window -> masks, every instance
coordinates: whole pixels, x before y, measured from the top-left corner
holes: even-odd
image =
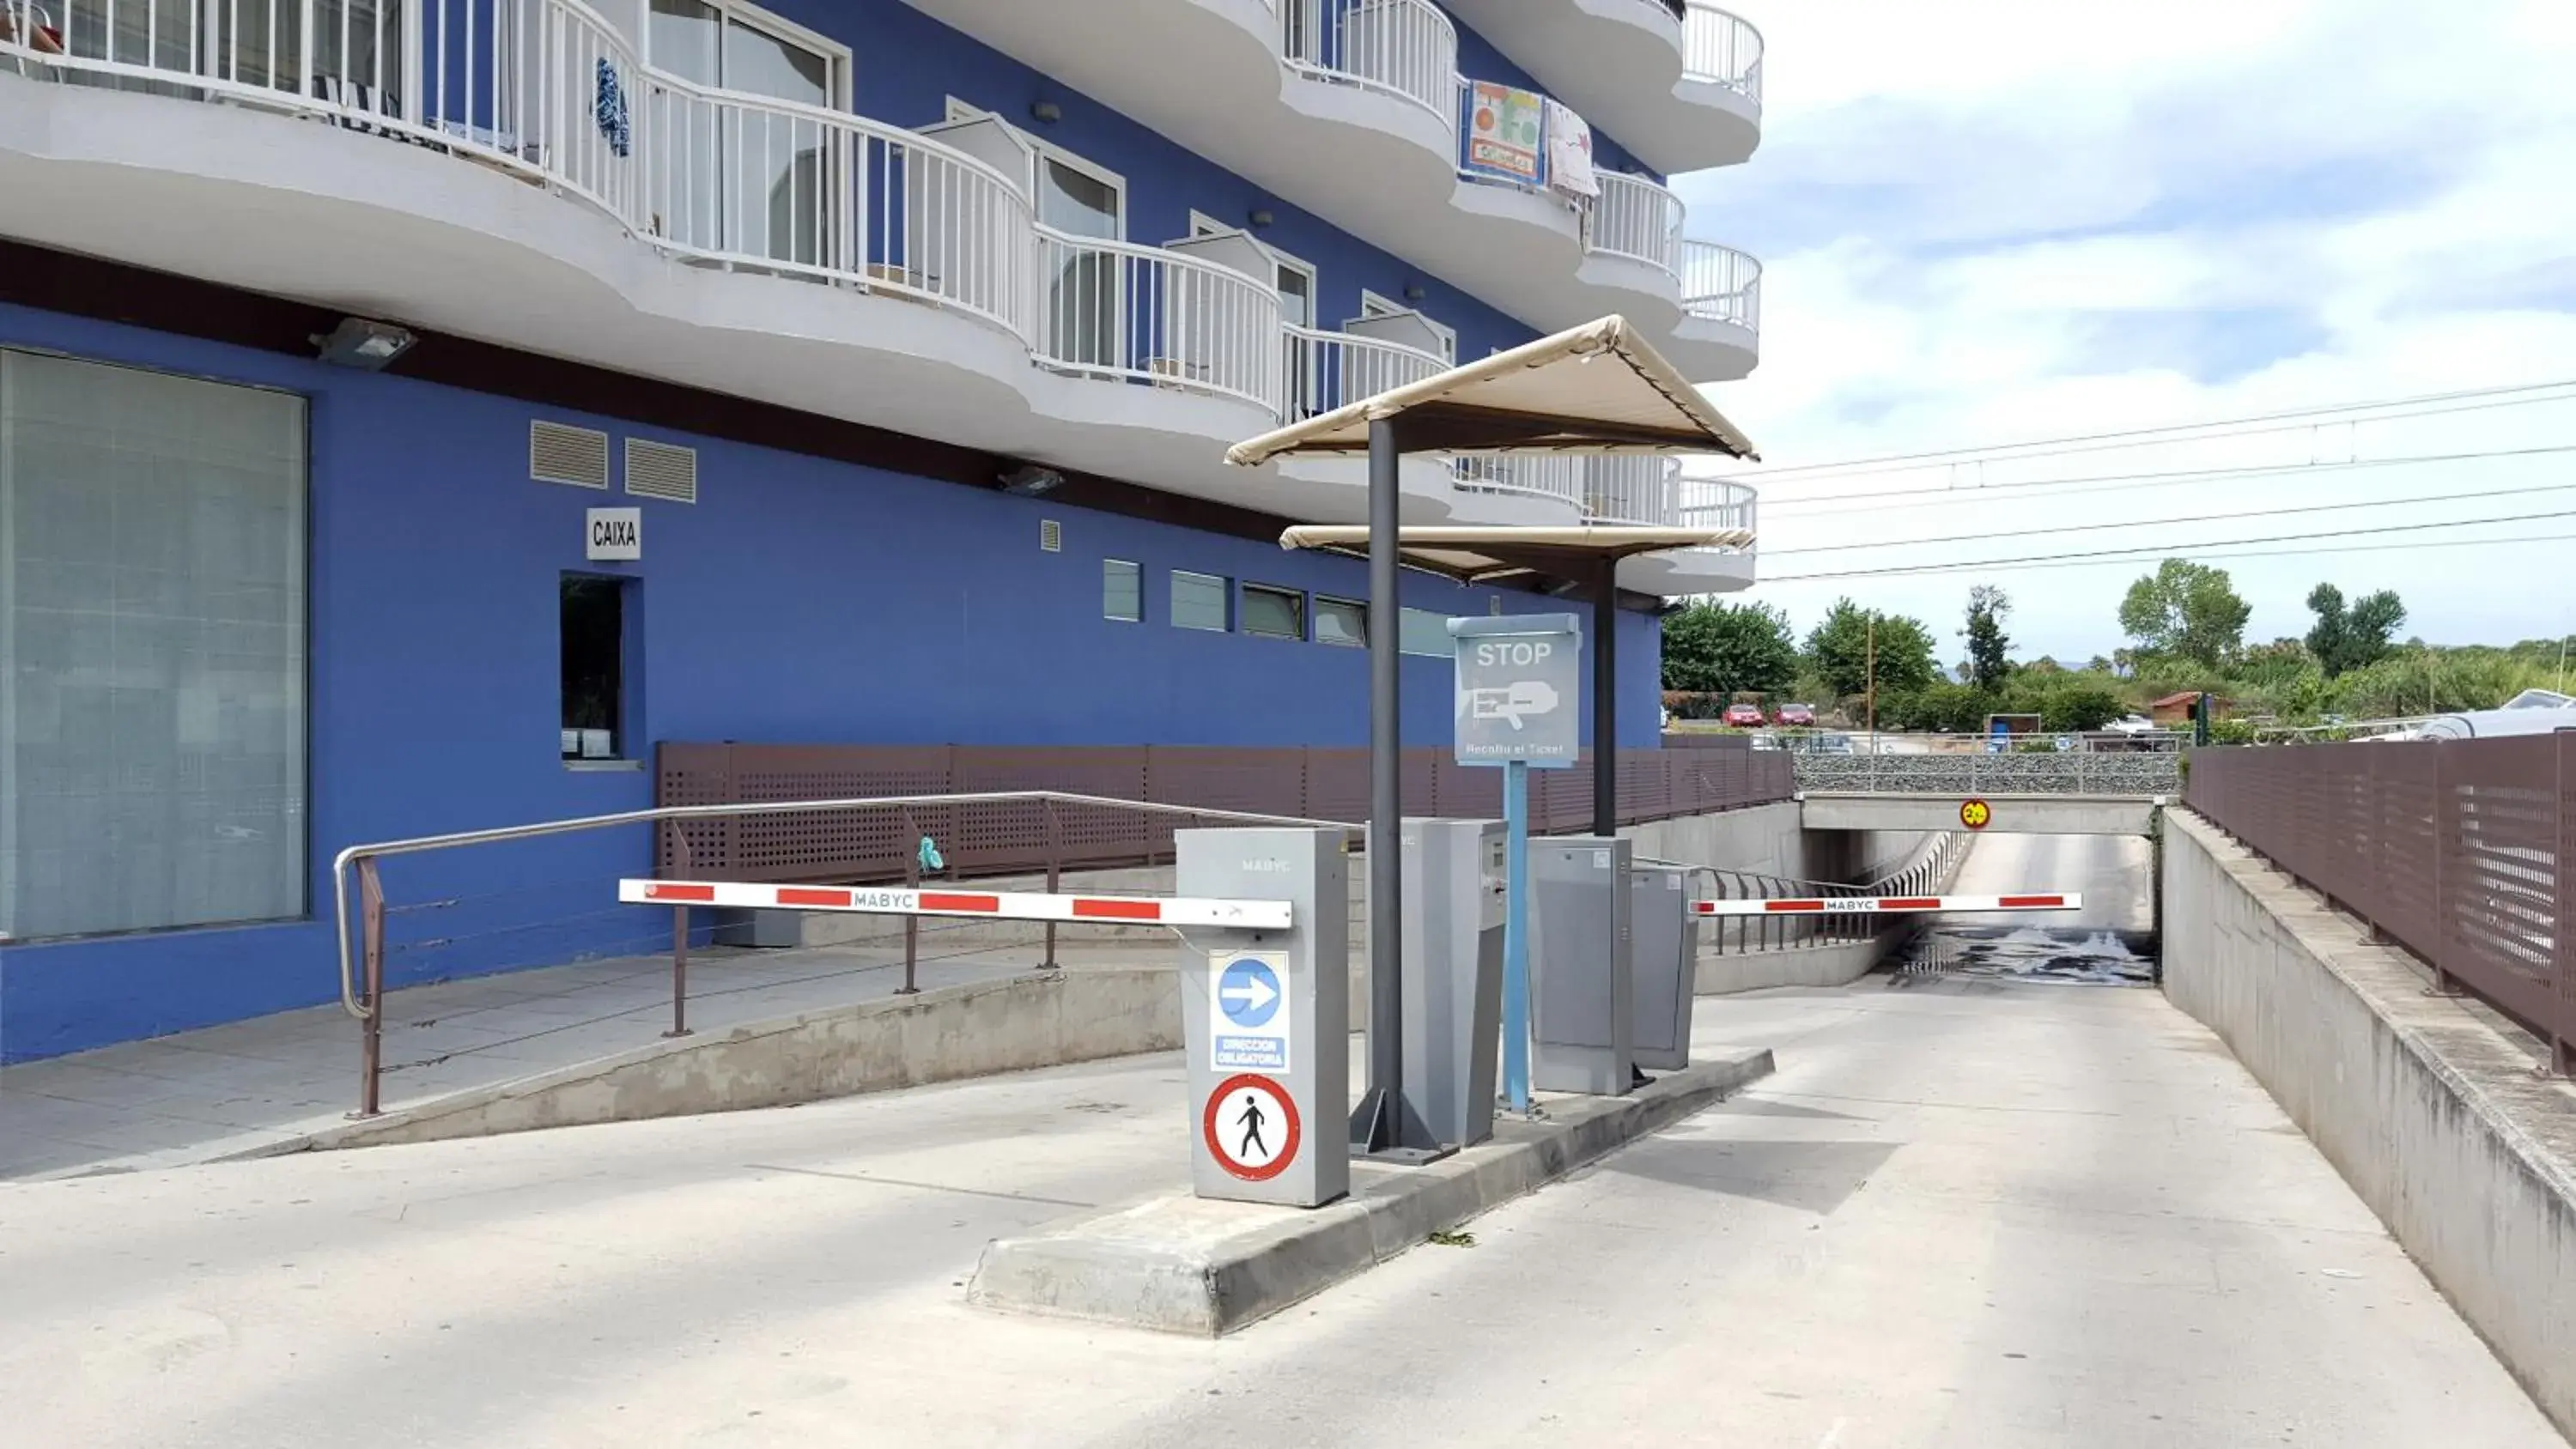
[[[827,127],[776,124],[759,113],[707,106],[693,111],[648,153],[659,226],[664,235],[687,244],[807,265],[820,265],[836,251],[834,229],[843,224],[830,194],[836,173],[848,162],[842,140]],[[820,36],[734,0],[649,0],[649,44],[655,67],[702,85],[829,109],[840,109],[846,97],[847,51]]]
[[[1230,628],[1229,581],[1223,577],[1175,570],[1171,575],[1170,620],[1176,628],[1223,632]]]
[[[1103,614],[1105,619],[1128,622],[1141,622],[1141,572],[1137,563],[1107,558],[1103,563]]]
[[[1266,637],[1301,641],[1305,640],[1305,597],[1302,592],[1261,585],[1246,584],[1243,589],[1242,612],[1242,629],[1245,633]]]
[[[1364,603],[1318,595],[1314,600],[1315,638],[1318,643],[1365,648],[1367,642],[1367,607]]]
[[[559,615],[562,700],[562,757],[568,760],[617,761],[628,759],[626,669],[629,579],[567,573],[561,578]]]
[[[290,395],[72,359],[0,351],[0,936],[26,939],[293,918],[306,912],[306,404]]]
[[[1399,649],[1401,653],[1448,659],[1454,657],[1454,649],[1447,629],[1448,615],[1435,611],[1405,608],[1400,611],[1399,628]]]

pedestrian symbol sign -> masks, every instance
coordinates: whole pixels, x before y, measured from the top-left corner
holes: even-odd
[[[1241,1074],[1222,1082],[1208,1099],[1202,1116],[1205,1141],[1216,1162],[1229,1174],[1247,1181],[1265,1181],[1285,1172],[1295,1160],[1302,1143],[1302,1126],[1289,1093],[1277,1083],[1256,1074]]]
[[[1283,986],[1286,954],[1273,952],[1219,952],[1210,956],[1210,1066],[1220,1072],[1253,1071],[1285,1073],[1290,1067],[1291,1023]]]

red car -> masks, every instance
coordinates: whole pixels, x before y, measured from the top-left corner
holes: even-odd
[[[1773,721],[1780,726],[1813,727],[1817,721],[1812,705],[1800,703],[1789,703],[1778,706]]]
[[[1729,704],[1722,717],[1723,724],[1729,727],[1759,728],[1766,722],[1760,705],[1745,703]]]

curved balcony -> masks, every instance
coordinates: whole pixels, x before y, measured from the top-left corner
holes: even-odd
[[[1759,261],[1747,254],[1717,244],[1687,240],[1681,243],[1681,286],[1685,319],[1676,334],[1676,341],[1695,348],[1739,349],[1749,356],[1756,350],[1759,335],[1762,267]]]
[[[1459,17],[1528,70],[1549,91],[1616,137],[1646,165],[1666,175],[1742,163],[1761,142],[1764,39],[1751,23],[1704,0],[1446,0]]]
[[[1599,250],[1587,233],[1589,204],[1544,187],[1465,172],[1469,78],[1457,74],[1456,30],[1433,0],[1088,0],[1081,24],[1068,24],[1059,8],[1009,0],[908,0],[914,7],[1094,97],[1371,244],[1487,300],[1538,331],[1555,331],[1618,311],[1662,342],[1685,322],[1675,261],[1636,260],[1674,201],[1637,194],[1655,183],[1630,176],[1613,181],[1619,249]],[[1748,336],[1734,335],[1715,347],[1685,337],[1667,351],[1696,381],[1733,381],[1754,366]],[[1670,17],[1659,65],[1679,77],[1684,26]],[[1558,2],[1513,5],[1534,12],[1562,8]],[[1641,0],[1581,0],[1642,9]]]
[[[1728,480],[1681,476],[1678,459],[1650,458],[1595,458],[1587,516],[1599,521],[1657,526],[1758,530],[1758,498],[1752,486]],[[1696,548],[1636,558],[1621,566],[1622,584],[1664,596],[1741,590],[1754,582],[1755,549]]]
[[[1362,517],[1365,467],[1316,459],[1250,472],[1222,467],[1217,444],[1439,371],[1439,356],[1379,339],[1284,326],[1267,253],[1241,235],[1153,247],[1071,235],[1036,224],[1019,151],[988,155],[846,113],[698,85],[643,66],[615,27],[579,0],[502,0],[513,46],[468,46],[466,0],[422,5],[409,67],[396,46],[376,47],[365,65],[314,70],[309,46],[276,47],[295,67],[179,29],[153,52],[126,51],[100,0],[74,6],[46,47],[26,0],[3,0],[14,22],[0,39],[0,192],[17,201],[8,232],[25,240],[982,448],[1311,519]],[[1423,459],[1406,467],[1407,517],[1550,523],[1579,508],[1563,488],[1460,487],[1448,463]]]

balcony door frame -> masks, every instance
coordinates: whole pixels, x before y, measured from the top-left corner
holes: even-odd
[[[945,117],[950,122],[992,119],[1010,127],[1031,149],[1031,174],[1023,179],[1032,215],[1041,226],[1049,226],[1044,217],[1045,179],[1038,169],[1053,164],[1103,186],[1114,200],[1114,229],[1105,240],[1128,241],[1131,212],[1129,185],[1121,173],[1013,124],[996,114],[949,94],[945,100]],[[1096,367],[1110,374],[1124,369],[1138,348],[1134,339],[1117,336],[1129,321],[1126,268],[1123,262],[1111,266],[1104,336],[1085,340],[1076,357],[1057,359],[1058,363],[1086,373]],[[1054,307],[1064,272],[1055,277],[1040,277],[1041,306]]]

